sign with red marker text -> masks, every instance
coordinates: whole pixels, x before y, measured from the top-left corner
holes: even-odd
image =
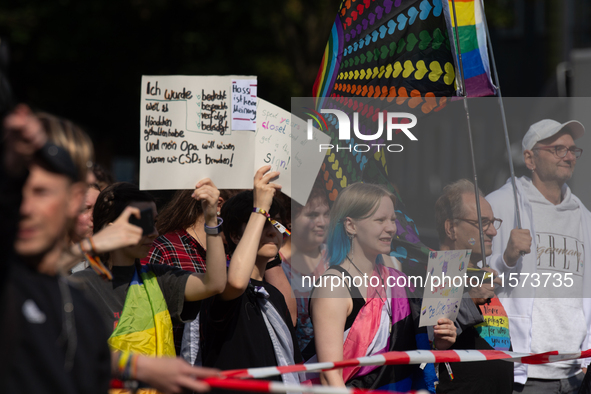
[[[271,165],[271,171],[280,171],[279,178],[273,182],[283,185],[281,191],[299,203],[305,205],[325,155],[325,153],[318,150],[319,144],[325,144],[330,142],[330,137],[317,129],[313,129],[313,136],[312,140],[307,140],[307,123],[303,120],[280,108],[258,97],[256,143],[254,153],[255,159],[254,168],[257,169],[264,165]],[[303,174],[309,174],[292,187],[292,173],[293,169]]]
[[[255,131],[256,129],[257,92],[257,80],[242,80],[232,80],[232,130],[248,130]]]
[[[448,318],[454,322],[458,314],[465,285],[467,268],[471,253],[471,250],[453,250],[451,251],[430,251],[429,257],[423,298],[420,315],[420,327],[437,325],[437,321],[442,318]]]
[[[199,180],[207,177],[211,178],[218,188],[252,188],[252,184],[254,160],[252,148],[255,140],[255,133],[247,128],[236,128],[233,119],[235,112],[233,106],[234,95],[233,82],[241,87],[254,85],[255,91],[249,90],[247,105],[238,106],[243,115],[256,118],[256,112],[252,113],[252,101],[256,102],[256,76],[178,76],[142,76],[140,123],[140,186],[142,190],[192,189]],[[241,94],[242,105],[244,99]]]

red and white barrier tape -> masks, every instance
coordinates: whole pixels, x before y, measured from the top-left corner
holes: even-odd
[[[254,392],[274,393],[303,392],[317,394],[365,394],[370,392],[373,394],[396,394],[396,392],[389,391],[371,390],[352,388],[315,385],[287,385],[279,382],[247,380],[224,378],[208,378],[203,380],[213,388]],[[419,391],[411,391],[406,394],[429,394],[424,390]]]
[[[250,380],[242,378],[264,378],[294,372],[317,372],[355,366],[405,365],[412,364],[452,362],[470,362],[479,361],[502,360],[527,364],[542,364],[591,357],[591,350],[573,353],[563,353],[556,351],[537,354],[519,353],[506,351],[486,350],[454,350],[438,351],[417,350],[401,352],[389,352],[373,356],[356,358],[337,362],[329,362],[305,364],[277,367],[268,367],[221,371],[222,378],[217,377],[204,379],[211,387],[216,388],[250,392],[283,393],[303,392],[315,394],[365,394],[371,391],[372,394],[397,394],[390,391],[368,390],[352,388],[345,388],[315,385],[288,385],[274,381]],[[426,391],[413,391],[406,394],[416,394],[427,393]],[[117,386],[112,383],[112,388]]]
[[[317,372],[356,366],[371,366],[433,363],[454,362],[468,362],[494,360],[502,360],[530,364],[541,364],[567,360],[591,357],[591,350],[573,353],[562,353],[555,351],[537,354],[519,353],[506,351],[488,350],[452,350],[438,351],[417,350],[402,352],[398,351],[384,353],[379,355],[358,358],[335,362],[328,362],[283,366],[242,369],[223,371],[222,375],[230,378],[265,378],[293,372]]]

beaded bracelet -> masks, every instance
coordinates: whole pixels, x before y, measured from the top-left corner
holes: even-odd
[[[265,210],[254,206],[253,211],[255,213],[259,213],[265,216],[269,221],[277,230],[283,234],[291,235],[291,232],[284,226],[279,222],[274,219],[271,218],[269,213]]]
[[[263,215],[268,219],[270,219],[270,214],[265,210],[261,208],[255,207],[253,209],[254,214],[255,213],[259,213]]]

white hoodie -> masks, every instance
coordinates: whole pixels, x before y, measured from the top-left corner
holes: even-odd
[[[508,280],[511,273],[526,273],[531,274],[537,272],[536,237],[532,206],[528,200],[524,188],[531,181],[525,177],[516,179],[517,194],[522,224],[522,228],[530,230],[532,238],[532,252],[520,258],[514,267],[508,267],[501,258],[510,237],[510,233],[513,228],[517,228],[517,222],[513,192],[510,179],[503,187],[487,196],[487,201],[491,204],[495,217],[502,219],[504,224],[493,239],[493,255],[489,262],[490,267],[505,275],[505,287],[498,291],[498,296],[506,310],[510,321],[510,331],[513,350],[517,352],[531,352],[532,330],[532,317],[537,289],[531,286],[510,286]],[[587,330],[587,334],[579,350],[585,350],[591,348],[591,268],[586,267],[583,278],[583,313]],[[579,206],[581,213],[581,224],[583,235],[583,241],[587,248],[591,247],[591,214],[577,197],[572,194],[571,199]],[[527,377],[527,365],[515,363],[515,382],[525,384]],[[586,252],[584,261],[591,262],[591,252]],[[563,195],[570,193],[568,186],[564,185]],[[582,360],[582,366],[586,366],[590,360]],[[560,351],[565,349],[554,349]]]

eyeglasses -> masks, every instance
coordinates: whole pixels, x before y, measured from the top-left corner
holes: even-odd
[[[563,145],[555,145],[553,146],[547,146],[532,148],[532,150],[545,150],[554,153],[558,158],[562,158],[566,157],[568,150],[578,159],[582,155],[583,149],[574,146],[569,148]]]
[[[497,231],[499,229],[502,223],[502,219],[494,218],[492,221],[486,218],[481,218],[482,223],[482,227],[483,231],[487,231],[492,223],[494,227]],[[456,218],[457,220],[461,220],[469,223],[475,226],[476,227],[478,227],[478,220],[469,219],[461,218]]]

